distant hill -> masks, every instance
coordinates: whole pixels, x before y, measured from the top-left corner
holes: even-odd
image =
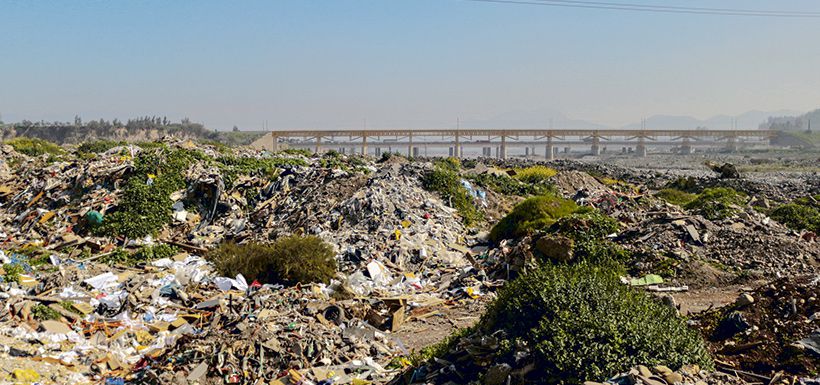
[[[779,116],[791,114],[799,114],[799,112],[787,110],[782,110],[778,111],[750,111],[736,116],[722,115],[713,116],[707,119],[699,119],[689,116],[654,115],[646,120],[646,129],[675,129],[684,130],[701,128],[718,129],[757,129],[772,116]],[[639,122],[624,126],[625,129],[639,129],[643,126]]]
[[[248,144],[264,133],[258,132],[246,132],[240,131],[220,132],[206,128],[203,124],[193,122],[186,118],[178,122],[172,122],[163,117],[142,117],[122,122],[116,119],[108,121],[102,119],[84,122],[78,117],[73,123],[65,122],[38,122],[24,121],[10,124],[0,125],[0,139],[5,140],[20,136],[38,138],[59,144],[74,144],[96,140],[151,141],[167,136],[172,136],[185,139],[218,141],[231,145],[243,145]]]
[[[790,131],[794,130],[799,131],[807,130],[810,124],[813,131],[820,131],[820,109],[818,109],[801,115],[793,114],[786,114],[772,115],[763,123],[759,126],[762,128]]]
[[[462,127],[468,128],[485,129],[549,129],[551,126],[557,129],[607,129],[607,126],[600,124],[583,120],[571,119],[559,111],[553,110],[518,110],[504,113],[485,119],[479,119],[465,120],[461,122]]]

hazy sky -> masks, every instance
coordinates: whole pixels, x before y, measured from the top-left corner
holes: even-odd
[[[514,110],[559,111],[573,118],[613,125],[631,123],[653,114],[691,115],[702,118],[717,114],[737,114],[753,109],[790,109],[804,111],[820,107],[820,19],[773,18],[643,13],[441,0],[96,1],[0,1],[0,112],[4,120],[72,120],[77,113],[86,119],[162,115],[175,120],[186,116],[216,128],[259,129],[266,118],[271,128],[361,127],[366,117],[368,127],[451,127],[457,119],[484,119]],[[631,1],[647,4],[820,11],[817,0],[719,0]]]

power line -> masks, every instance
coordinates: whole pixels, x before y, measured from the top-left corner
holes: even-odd
[[[727,16],[781,17],[800,18],[820,18],[820,12],[788,11],[752,10],[720,8],[679,7],[644,5],[624,3],[597,2],[581,1],[558,0],[465,0],[467,1],[502,4],[531,5],[535,5],[556,7],[630,11],[660,13],[714,15]]]
[[[751,9],[725,8],[691,7],[676,6],[627,3],[592,1],[572,0],[529,0],[531,1],[549,3],[581,4],[588,5],[615,6],[654,9],[684,10],[689,11],[702,11],[736,13],[746,13],[766,15],[815,15],[820,16],[820,12],[802,11],[757,10]]]

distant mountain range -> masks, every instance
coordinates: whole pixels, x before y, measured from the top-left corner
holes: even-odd
[[[641,122],[636,122],[620,127],[615,127],[588,121],[570,118],[559,111],[551,110],[525,111],[509,111],[484,120],[463,120],[460,126],[470,128],[511,128],[534,129],[547,129],[551,127],[558,129],[639,129],[643,126]],[[687,116],[655,115],[646,119],[644,123],[647,129],[696,129],[702,127],[714,129],[756,129],[768,126],[767,122],[774,117],[788,117],[779,119],[796,119],[803,113],[793,110],[780,110],[776,111],[751,111],[735,116],[719,115],[704,119]],[[817,124],[820,128],[820,110],[817,110],[818,116]]]

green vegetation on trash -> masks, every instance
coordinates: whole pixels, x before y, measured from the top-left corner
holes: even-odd
[[[696,331],[688,329],[684,321],[678,317],[673,310],[647,295],[621,283],[609,265],[576,264],[572,265],[548,265],[521,276],[504,287],[479,323],[479,327],[486,336],[502,329],[506,334],[506,341],[501,341],[500,345],[509,347],[526,345],[532,347],[535,367],[543,383],[579,384],[586,380],[603,380],[638,364],[650,365],[661,364],[676,368],[685,364],[698,364],[705,368],[712,368],[712,362],[701,338]],[[512,361],[511,349],[501,349],[499,359]]]
[[[666,185],[666,188],[674,189],[690,193],[698,193],[698,185],[696,179],[693,177],[680,177],[671,182]]]
[[[558,171],[549,167],[538,165],[515,170],[515,178],[527,183],[537,184],[546,182],[558,173]]]
[[[103,153],[115,147],[124,146],[128,144],[128,143],[124,141],[106,140],[98,140],[92,141],[84,142],[77,147],[77,152],[80,154],[96,154]]]
[[[6,141],[5,144],[12,146],[15,151],[30,156],[39,156],[44,154],[55,155],[60,155],[66,153],[59,145],[39,138],[18,137]]]
[[[820,232],[820,195],[796,199],[789,203],[778,206],[771,210],[769,214],[771,218],[792,229],[797,230],[805,230],[815,232]]]
[[[31,314],[33,318],[40,321],[51,320],[57,320],[61,318],[60,313],[53,309],[45,305],[38,303],[31,308]]]
[[[172,220],[172,203],[170,195],[187,187],[185,173],[194,163],[201,162],[207,166],[213,166],[221,171],[226,188],[230,188],[240,175],[244,175],[274,177],[276,168],[284,166],[305,165],[304,159],[278,157],[260,158],[225,156],[214,159],[199,151],[180,148],[171,148],[161,146],[149,150],[145,150],[135,159],[134,169],[123,190],[122,197],[115,211],[106,214],[103,223],[91,229],[96,233],[102,235],[136,238],[155,234]]]
[[[266,283],[272,283],[290,285],[312,283],[327,283],[335,276],[337,265],[334,252],[332,246],[315,236],[299,236],[295,235],[281,238],[270,244],[249,243],[245,244],[238,244],[231,242],[222,243],[215,249],[208,253],[208,259],[213,263],[221,275],[232,277],[241,273],[248,281],[257,280]]]
[[[547,181],[528,183],[506,175],[498,175],[487,173],[473,175],[466,178],[482,188],[491,190],[499,194],[505,195],[522,196],[531,196],[553,194],[556,192],[554,185]]]
[[[118,264],[128,266],[133,266],[140,263],[148,262],[159,259],[172,257],[180,252],[180,249],[172,245],[161,243],[151,245],[146,245],[141,247],[136,251],[131,253],[122,248],[118,248],[100,258],[98,262],[110,265]]]
[[[290,149],[285,149],[278,152],[283,154],[290,155],[295,155],[307,157],[311,157],[313,155],[311,151],[306,149],[288,148]]]
[[[278,157],[262,158],[227,156],[223,156],[216,159],[215,162],[221,173],[226,189],[231,189],[239,176],[257,176],[267,178],[274,178],[277,174],[276,169],[288,166],[306,166],[307,162],[299,158],[288,158]]]
[[[470,225],[483,219],[483,214],[476,205],[473,198],[465,187],[461,184],[460,167],[460,162],[455,158],[447,158],[434,163],[434,170],[426,172],[422,179],[423,186],[426,190],[437,192],[448,205],[456,209],[461,216],[465,224]]]
[[[684,206],[687,210],[691,210],[710,220],[724,219],[738,212],[738,207],[746,203],[746,195],[731,188],[717,187],[704,189],[696,198]]]
[[[597,210],[586,212],[575,213],[560,219],[553,225],[551,230],[556,232],[573,240],[574,245],[573,250],[574,260],[596,264],[608,264],[614,266],[628,262],[631,256],[627,250],[606,238],[611,234],[616,234],[620,228],[619,223],[611,217]]]
[[[25,272],[22,266],[18,264],[7,263],[2,266],[5,273],[3,277],[5,282],[10,282],[21,283],[21,275]]]
[[[529,198],[515,206],[510,213],[503,218],[491,229],[490,238],[493,242],[497,242],[506,239],[522,236],[532,232],[545,229],[553,224],[559,219],[578,211],[579,207],[573,201],[549,195],[543,195]]]
[[[657,192],[655,196],[669,203],[683,207],[693,201],[697,198],[697,194],[690,193],[673,188],[666,188]]]

